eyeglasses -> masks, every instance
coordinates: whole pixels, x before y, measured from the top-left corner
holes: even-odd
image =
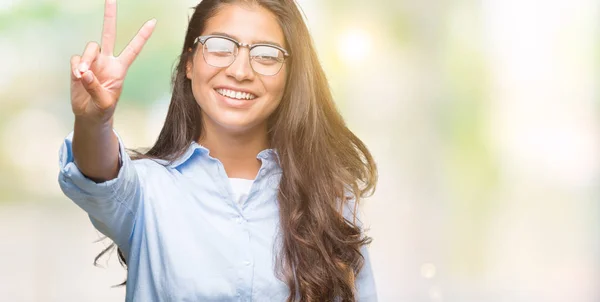
[[[250,64],[255,73],[267,76],[274,76],[280,71],[287,57],[291,56],[286,50],[278,46],[267,44],[248,44],[239,42],[232,38],[216,35],[198,36],[194,41],[194,45],[199,42],[203,45],[203,56],[206,63],[214,67],[222,68],[230,66],[236,59],[240,47],[247,47],[249,51]]]

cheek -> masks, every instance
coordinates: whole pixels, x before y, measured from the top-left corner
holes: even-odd
[[[284,72],[282,75],[278,74],[277,78],[273,78],[266,82],[265,83],[266,88],[270,91],[274,98],[279,99],[283,96],[284,91],[286,82],[286,77]]]
[[[194,80],[196,85],[200,84],[204,84],[209,77],[210,79],[210,71],[204,66],[203,66],[202,62],[197,62],[194,66],[193,72],[194,76]]]
[[[189,67],[190,68],[188,74],[190,74],[193,81],[194,86],[205,83],[217,73],[219,69],[216,69],[211,66],[206,64],[202,56],[202,52],[196,52],[193,58],[193,64],[190,64]]]
[[[197,62],[191,71],[192,75],[192,86],[195,92],[200,94],[202,93],[206,93],[206,89],[211,86],[209,84],[212,79],[218,74],[219,70],[211,67],[212,66],[206,66],[201,62]]]

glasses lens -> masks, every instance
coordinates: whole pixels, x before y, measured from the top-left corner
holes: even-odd
[[[230,65],[234,60],[237,53],[237,45],[233,42],[229,40],[222,38],[216,37],[212,37],[207,39],[204,44],[203,53],[206,63],[212,66],[217,67],[225,67]]]
[[[250,52],[251,62],[253,69],[258,73],[265,75],[274,75],[278,73],[282,66],[285,58],[283,52],[277,48],[263,45],[259,45],[252,48]]]

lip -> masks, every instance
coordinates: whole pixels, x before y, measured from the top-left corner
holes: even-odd
[[[255,98],[251,100],[240,100],[227,97],[222,95],[215,90],[218,89],[227,89],[240,91],[251,93],[253,93],[246,90],[237,90],[237,89],[222,87],[223,86],[216,88],[213,89],[214,94],[215,94],[217,99],[225,104],[226,106],[239,109],[243,109],[251,107],[255,102],[258,98],[258,97]]]

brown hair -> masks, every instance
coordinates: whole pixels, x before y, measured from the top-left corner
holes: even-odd
[[[271,148],[277,150],[283,174],[279,183],[278,202],[280,209],[281,250],[277,256],[276,273],[291,289],[287,302],[296,301],[296,296],[302,301],[353,301],[357,300],[355,280],[364,263],[360,248],[371,241],[362,231],[356,220],[357,208],[361,198],[373,193],[377,178],[377,170],[372,157],[363,142],[348,129],[336,108],[323,70],[318,60],[309,32],[299,9],[293,0],[204,0],[197,5],[189,23],[179,62],[173,76],[173,92],[165,123],[154,146],[144,154],[136,153],[135,158],[155,158],[174,160],[183,154],[191,142],[196,140],[203,134],[200,109],[192,93],[191,82],[186,76],[186,64],[195,52],[193,40],[202,33],[206,22],[223,4],[240,3],[248,5],[259,5],[271,11],[277,18],[286,39],[286,46],[292,57],[286,61],[288,72],[285,90],[279,106],[269,118],[268,134]],[[345,219],[343,212],[344,206],[351,206],[352,219]],[[125,265],[125,259],[119,249],[119,260]],[[96,261],[111,248],[111,246],[96,257]]]

